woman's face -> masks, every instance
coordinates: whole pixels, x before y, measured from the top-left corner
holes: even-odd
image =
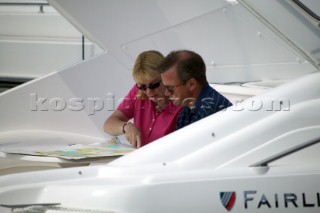
[[[165,99],[165,88],[163,84],[160,76],[159,76],[149,80],[144,80],[144,81],[140,83],[140,82],[136,84],[139,90],[140,90],[145,93],[146,96],[151,100],[155,102],[158,102],[164,99]]]

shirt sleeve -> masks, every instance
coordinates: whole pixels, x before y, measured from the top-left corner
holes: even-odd
[[[134,113],[137,97],[138,90],[134,85],[126,96],[122,101],[118,107],[117,110],[121,111],[128,119],[132,119],[134,117]]]

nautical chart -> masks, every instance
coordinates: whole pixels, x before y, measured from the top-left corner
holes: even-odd
[[[10,145],[2,144],[0,146],[0,151],[5,153],[29,155],[38,156],[55,157],[72,160],[82,159],[89,158],[97,158],[115,156],[119,156],[124,155],[136,149],[129,145],[131,144],[127,144],[122,141],[117,137],[116,137],[97,143],[89,144],[67,143],[60,142],[52,138],[51,140],[35,142],[31,144],[25,143],[20,143],[20,145],[11,143]]]

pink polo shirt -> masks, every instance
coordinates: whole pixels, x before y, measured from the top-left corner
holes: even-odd
[[[171,102],[164,108],[160,110],[156,110],[154,102],[148,99],[141,99],[137,98],[138,89],[134,86],[122,102],[118,107],[117,110],[121,111],[128,119],[133,119],[135,125],[141,133],[141,138],[142,146],[147,144],[157,139],[174,131],[175,130],[177,118],[181,107],[175,105]]]

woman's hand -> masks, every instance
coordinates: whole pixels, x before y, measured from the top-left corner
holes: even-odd
[[[126,138],[134,147],[139,148],[141,147],[141,135],[139,130],[133,123],[129,122],[127,122],[123,129],[125,132],[125,136]]]

